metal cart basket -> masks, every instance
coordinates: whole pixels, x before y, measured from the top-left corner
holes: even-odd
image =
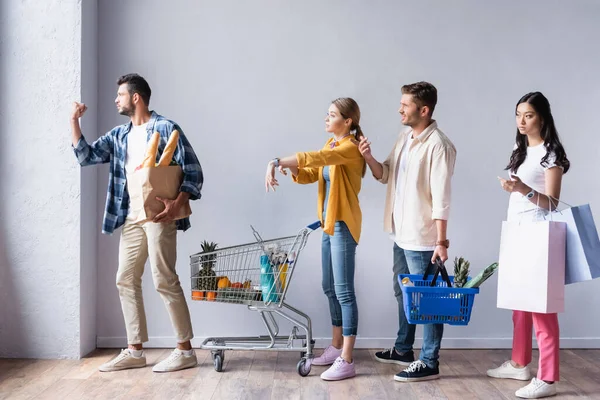
[[[224,350],[301,351],[301,358],[297,365],[297,371],[302,377],[310,374],[314,343],[311,321],[308,315],[286,303],[285,299],[300,255],[306,244],[310,233],[320,227],[320,222],[316,222],[298,231],[297,235],[267,240],[263,240],[257,231],[251,227],[257,242],[219,249],[209,252],[202,252],[190,256],[192,295],[193,300],[244,305],[250,310],[258,312],[269,335],[249,337],[208,337],[203,342],[200,348],[211,350],[215,371],[222,372],[225,355]],[[289,335],[280,335],[276,315],[291,322],[293,326]]]

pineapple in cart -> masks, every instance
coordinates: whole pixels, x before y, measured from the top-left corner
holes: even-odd
[[[201,244],[202,253],[214,253],[210,254],[201,256],[200,260],[201,268],[197,275],[197,280],[196,289],[202,292],[205,292],[205,296],[208,297],[208,292],[216,292],[218,288],[217,285],[218,280],[214,269],[216,261],[216,254],[214,254],[215,250],[218,248],[218,244],[214,242],[203,241]]]

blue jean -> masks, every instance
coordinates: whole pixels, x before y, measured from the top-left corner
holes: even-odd
[[[343,336],[353,336],[357,335],[358,313],[354,284],[356,243],[344,221],[335,222],[334,235],[323,234],[322,241],[322,287],[325,294],[328,298],[332,325],[337,327],[341,326]]]
[[[398,280],[399,274],[414,274],[423,275],[427,269],[433,274],[433,266],[431,262],[433,251],[413,251],[405,250],[394,244],[393,255],[394,292],[398,303],[399,321],[399,328],[395,345],[396,351],[403,353],[411,350],[414,343],[416,325],[408,323],[404,312],[402,292]],[[430,368],[435,368],[438,364],[439,353],[443,332],[444,324],[424,324],[424,330],[423,343],[420,355],[420,359]]]

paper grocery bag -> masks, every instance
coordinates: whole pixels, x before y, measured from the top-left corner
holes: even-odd
[[[130,207],[129,212],[135,223],[142,223],[150,221],[165,209],[164,204],[156,199],[156,197],[175,200],[179,194],[179,190],[182,183],[183,174],[180,166],[160,166],[158,167],[142,168],[136,171],[128,177],[127,185],[130,198]],[[181,219],[190,216],[192,212],[188,201],[180,210],[179,215],[174,219]]]
[[[589,204],[573,207],[553,213],[549,218],[551,220],[565,222],[567,227],[566,246],[566,268],[565,283],[568,284],[591,280],[600,277],[600,241]]]
[[[532,222],[504,221],[502,227],[498,273],[498,284],[497,307],[501,308],[541,313],[556,313],[564,311],[565,260],[566,246],[566,226],[565,222],[547,221]]]

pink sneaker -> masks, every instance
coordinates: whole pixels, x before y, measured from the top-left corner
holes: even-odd
[[[320,356],[312,360],[312,365],[323,366],[332,365],[337,358],[341,356],[342,352],[342,349],[338,349],[331,345],[324,350],[321,356]]]
[[[356,375],[354,362],[349,363],[339,356],[335,361],[331,367],[321,374],[321,379],[328,381],[336,381],[354,377]]]

